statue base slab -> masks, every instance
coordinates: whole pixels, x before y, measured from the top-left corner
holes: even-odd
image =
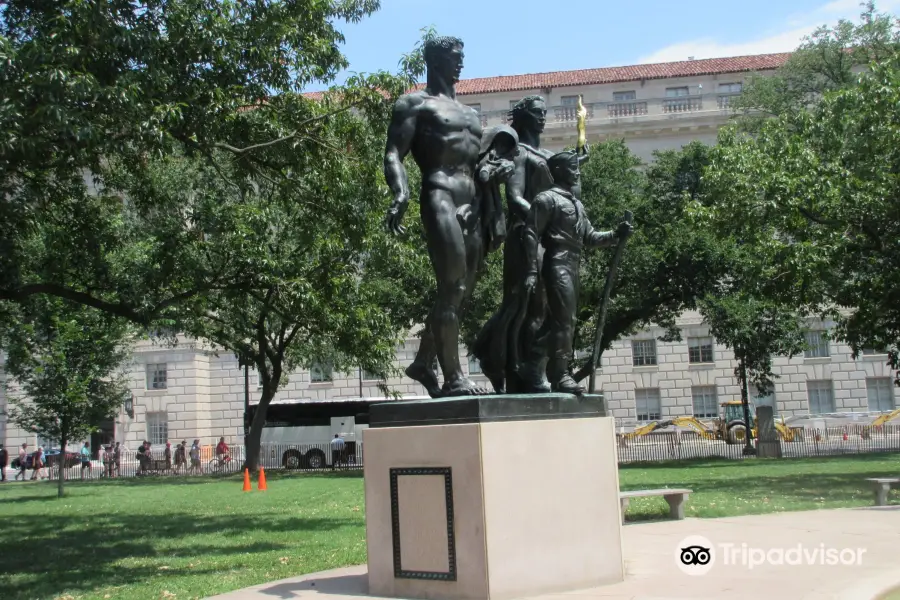
[[[498,600],[591,588],[624,581],[624,570],[614,418],[599,415],[604,412],[602,395],[580,399],[552,394],[528,397],[508,396],[453,398],[397,403],[405,407],[379,415],[373,406],[371,427],[364,432],[366,514],[369,594],[375,596],[437,600],[485,599]],[[491,402],[501,405],[490,410]]]
[[[387,402],[370,406],[369,426],[373,428],[446,424],[481,423],[504,421],[538,420],[599,417],[608,415],[603,394],[587,394],[580,396],[556,393],[539,394],[515,394],[451,397],[409,401]]]

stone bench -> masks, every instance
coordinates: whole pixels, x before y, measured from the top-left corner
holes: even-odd
[[[624,491],[619,493],[623,523],[630,498],[659,496],[663,496],[669,505],[671,518],[679,520],[684,519],[684,505],[688,497],[693,491],[689,489],[669,489],[664,489]]]
[[[883,506],[887,505],[887,499],[892,484],[900,484],[900,478],[867,478],[867,481],[873,482],[875,489],[875,506]]]

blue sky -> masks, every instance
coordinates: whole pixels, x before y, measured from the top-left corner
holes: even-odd
[[[504,0],[382,0],[381,10],[357,24],[341,24],[347,41],[343,48],[354,72],[396,71],[398,59],[416,44],[422,27],[433,25],[440,34],[458,36],[465,42],[466,62],[462,77],[468,78],[668,61],[789,51],[820,24],[832,24],[842,17],[856,20],[860,12],[859,0],[597,0],[567,1]],[[879,0],[878,10],[891,12],[900,7],[900,0]],[[308,88],[324,90],[327,84]]]

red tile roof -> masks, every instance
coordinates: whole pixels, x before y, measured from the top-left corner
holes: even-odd
[[[458,81],[456,88],[457,95],[468,95],[533,90],[541,90],[547,88],[580,86],[645,80],[747,72],[776,69],[785,63],[791,53],[779,53],[649,64],[565,71],[469,79]],[[323,92],[308,92],[303,95],[312,99],[321,99]],[[423,88],[425,84],[418,84],[415,89]]]
[[[776,69],[785,63],[791,53],[779,53],[675,62],[542,73],[461,80],[456,86],[457,94],[466,95],[531,90],[645,80],[757,71]]]

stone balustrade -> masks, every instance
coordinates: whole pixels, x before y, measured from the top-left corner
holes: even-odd
[[[629,122],[652,121],[693,116],[712,115],[718,118],[730,110],[730,103],[738,94],[711,93],[677,97],[657,98],[612,102],[589,102],[584,105],[587,111],[587,124],[592,125],[615,125]],[[547,130],[552,130],[557,127],[573,127],[577,121],[577,106],[549,106],[546,125]],[[508,123],[508,110],[493,110],[481,112],[482,126],[486,128]]]

